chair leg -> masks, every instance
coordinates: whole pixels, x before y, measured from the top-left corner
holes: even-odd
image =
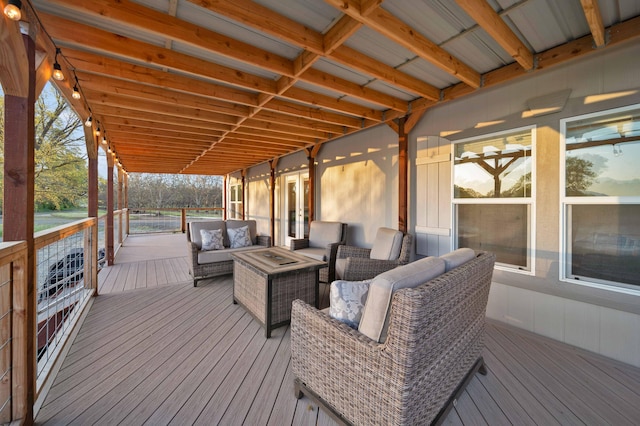
[[[294,395],[296,399],[301,399],[304,395],[304,391],[303,393],[302,388],[300,380],[296,378],[295,380],[294,378]]]

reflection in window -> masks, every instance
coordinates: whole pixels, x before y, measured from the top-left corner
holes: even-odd
[[[564,278],[601,285],[638,289],[640,285],[640,173],[637,168],[640,157],[640,106],[636,105],[600,113],[591,114],[561,121],[561,126],[564,136],[564,192],[563,202],[565,211],[564,228],[565,237],[564,254]]]
[[[532,259],[532,242],[531,233],[533,192],[533,151],[535,136],[534,128],[529,127],[456,142],[454,146],[454,177],[455,239],[456,247],[467,247],[494,252],[499,265],[513,269],[531,271]]]
[[[591,117],[573,121],[567,124],[566,131],[565,180],[566,196],[640,196],[640,177],[637,164],[640,157],[640,109],[621,113],[615,113],[597,117]]]
[[[503,134],[489,138],[455,144],[455,168],[454,197],[459,198],[519,198],[531,196],[531,130],[526,130],[508,134]]]

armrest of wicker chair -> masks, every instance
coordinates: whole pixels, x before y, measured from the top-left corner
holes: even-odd
[[[380,274],[401,265],[397,260],[382,260],[362,258],[352,257],[346,258],[346,265],[341,279],[349,281],[358,281],[370,279]]]
[[[292,239],[290,243],[290,250],[292,251],[310,247],[309,246],[309,240],[308,238],[304,238],[302,239]]]
[[[271,238],[270,236],[262,235],[258,235],[257,238],[257,244],[263,246],[267,247],[271,247]]]
[[[369,258],[371,250],[370,248],[363,248],[354,246],[342,245],[337,249],[337,259],[345,259],[351,257],[365,258]]]

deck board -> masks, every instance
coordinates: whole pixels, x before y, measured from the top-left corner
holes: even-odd
[[[194,288],[187,272],[187,259],[179,253],[180,234],[173,241],[166,239],[161,253],[155,253],[152,247],[156,244],[140,238],[123,246],[148,247],[154,257],[128,262],[121,249],[115,265],[105,268],[100,274],[100,296],[96,298],[36,418],[37,424],[89,424],[160,425],[164,424],[285,425],[334,425],[333,420],[305,397],[298,401],[293,394],[293,376],[290,365],[290,327],[275,328],[271,339],[265,339],[263,330],[243,308],[232,303],[232,276],[225,276],[203,281]],[[640,414],[640,369],[635,368],[549,339],[493,322],[488,322],[484,355],[489,371],[487,376],[476,375],[444,422],[450,425],[487,425],[520,424],[524,425],[637,424]],[[320,287],[321,305],[327,305],[329,285]],[[178,256],[164,259],[168,248],[174,247]]]

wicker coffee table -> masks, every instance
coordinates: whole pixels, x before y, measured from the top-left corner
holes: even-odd
[[[326,262],[318,261],[295,253],[280,247],[255,250],[233,254],[234,266],[234,276],[233,301],[243,306],[265,328],[265,336],[269,338],[273,329],[290,323],[292,300],[299,299],[317,306],[319,297],[319,269],[327,266]]]

